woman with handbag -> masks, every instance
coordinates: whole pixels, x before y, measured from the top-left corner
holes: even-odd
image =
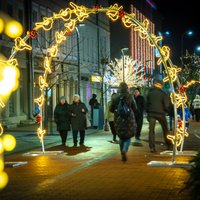
[[[73,102],[71,106],[70,107],[71,119],[71,123],[73,135],[73,139],[74,145],[76,148],[78,141],[77,136],[78,138],[78,131],[80,134],[80,141],[79,143],[81,147],[82,145],[83,147],[85,138],[86,120],[86,114],[88,111],[87,107],[86,106],[83,102],[80,101],[80,99],[79,95],[75,94],[73,98]]]
[[[107,125],[108,122],[113,136],[113,143],[117,143],[118,142],[116,138],[117,135],[115,130],[114,123],[114,113],[110,112],[110,107],[112,99],[116,96],[116,93],[113,93],[111,97],[111,99],[108,103],[105,114],[105,128],[108,128]],[[106,132],[106,129],[105,130]]]

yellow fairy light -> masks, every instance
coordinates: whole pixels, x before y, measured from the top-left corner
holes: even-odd
[[[66,27],[67,31],[70,31],[71,32],[75,29],[77,20],[71,20],[70,22],[65,24],[64,26]]]
[[[46,130],[41,130],[43,129],[39,128],[37,130],[38,139],[39,137],[40,141],[42,141],[45,134],[46,134]]]
[[[70,5],[74,8],[74,12],[76,15],[78,19],[78,21],[82,22],[83,20],[84,22],[85,18],[88,18],[89,16],[88,12],[87,11],[86,7],[82,6],[77,6],[75,3],[71,2],[70,1]]]
[[[9,36],[11,38],[16,38],[22,35],[23,31],[23,29],[22,25],[18,22],[14,20],[12,20],[8,22],[5,24],[5,31],[4,29],[5,34]]]
[[[0,137],[3,133],[3,128],[1,123],[0,126]]]
[[[47,85],[45,78],[44,80],[43,76],[39,76],[39,84],[40,90],[42,90],[46,87],[48,87],[48,83]]]
[[[128,15],[124,15],[126,16],[122,17],[122,21],[125,27],[129,28],[133,26],[138,26],[131,20],[136,16],[134,15],[136,14],[132,13]]]
[[[186,84],[183,85],[184,88],[188,88],[192,85],[199,83],[200,83],[200,81],[198,80],[190,80],[192,81],[187,81]]]
[[[53,18],[51,16],[50,18],[44,17],[42,22],[39,22],[35,23],[36,27],[35,30],[40,29],[38,28],[42,28],[46,31],[51,29],[54,21],[53,22]]]
[[[4,172],[2,172],[4,171],[0,172],[0,189],[2,189],[7,185],[8,181],[8,175]]]
[[[11,151],[15,148],[16,144],[16,140],[14,136],[7,134],[3,136],[3,142],[4,150],[7,151]]]
[[[156,36],[157,35],[151,34],[151,37],[153,39],[153,41],[152,40],[150,40],[150,38],[147,39],[149,43],[150,46],[155,46],[155,44],[158,45],[158,43],[159,41],[162,41],[163,37],[162,36]],[[153,42],[154,41],[154,43]],[[155,43],[155,44],[154,43]]]
[[[43,107],[42,106],[44,102],[44,95],[39,96],[41,97],[35,99],[35,101],[34,99],[35,103],[37,103],[39,107]]]
[[[53,15],[55,19],[59,19],[59,18],[63,20],[63,21],[67,21],[71,19],[71,10],[72,9],[68,8],[64,10],[62,8],[58,14],[54,13]]]
[[[51,62],[51,58],[50,58],[46,56],[44,60],[44,69],[49,73],[51,73],[51,67],[50,66]]]
[[[3,32],[4,28],[4,22],[2,18],[0,18],[0,34]]]
[[[158,59],[160,60],[157,61],[157,65],[159,65],[164,62],[165,62],[169,59],[170,53],[170,48],[166,46],[162,46],[164,47],[159,47],[160,53],[162,54],[163,58],[162,57]]]
[[[55,33],[56,41],[58,44],[61,44],[62,41],[67,39],[66,38],[66,37],[64,32],[62,30],[60,33],[58,32]]]
[[[0,107],[3,107],[1,108],[5,107],[5,105],[3,101],[1,100],[1,96],[0,99]]]
[[[56,57],[58,53],[58,47],[59,46],[56,45],[52,46],[52,47],[47,49],[47,51],[51,57]]]
[[[177,73],[181,71],[181,68],[177,68],[175,65],[174,67],[170,67],[166,68],[168,69],[168,71],[169,77],[168,78],[168,76],[163,79],[164,83],[165,82],[169,81],[169,78],[170,77],[172,82],[175,82],[177,79]]]
[[[123,9],[123,6],[120,6],[119,8],[118,4],[113,4],[115,5],[111,5],[106,13],[106,14],[112,21],[116,21],[119,17],[119,11]]]
[[[187,97],[185,93],[184,94],[180,94],[174,93],[175,98],[176,102],[176,107],[179,108],[180,106],[184,106],[184,105],[187,101]],[[174,103],[173,94],[171,93],[170,95],[171,101],[174,105]]]
[[[32,50],[32,47],[30,45],[26,44],[25,40],[20,37],[19,37],[15,39],[15,47],[14,47],[16,51],[31,50]]]

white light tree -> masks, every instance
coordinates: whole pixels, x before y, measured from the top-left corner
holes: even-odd
[[[140,86],[140,87],[145,85],[144,76],[144,71],[142,67],[137,61],[138,60],[134,60],[129,56],[123,56],[119,59],[115,59],[115,60],[110,62],[107,67],[105,71],[104,78],[104,83],[105,83],[110,86],[117,87],[118,87],[121,82],[126,82],[129,87],[136,87]]]

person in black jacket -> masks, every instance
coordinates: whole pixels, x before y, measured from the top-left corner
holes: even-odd
[[[153,87],[149,90],[149,92],[147,96],[147,109],[146,107],[147,113],[147,118],[149,122],[149,143],[150,151],[152,152],[156,152],[155,143],[155,125],[157,120],[160,124],[162,128],[165,141],[166,145],[169,149],[170,145],[170,143],[168,139],[167,138],[167,134],[169,133],[168,126],[166,118],[166,113],[168,113],[169,105],[169,99],[166,93],[162,90],[163,84],[164,83],[160,80],[155,80]]]
[[[110,112],[114,113],[114,119],[115,129],[118,136],[120,140],[119,142],[122,159],[122,161],[127,161],[127,154],[130,143],[132,138],[136,132],[137,126],[134,113],[137,109],[135,101],[133,96],[129,94],[129,92],[128,87],[126,83],[122,82],[119,87],[119,89],[117,95],[112,99],[110,107]],[[118,108],[120,101],[120,99],[124,99],[129,110],[129,114],[127,118],[124,118],[120,116],[118,112]]]
[[[136,102],[137,108],[136,114],[135,114],[137,126],[137,131],[135,137],[137,142],[138,139],[139,140],[140,140],[141,132],[143,123],[143,119],[144,105],[144,97],[140,95],[140,90],[139,88],[135,88],[134,93],[134,97]]]
[[[65,145],[66,143],[68,131],[70,130],[70,119],[69,106],[64,96],[62,96],[61,98],[60,96],[60,101],[56,106],[54,112],[54,120],[57,125],[57,129],[59,132],[61,137],[62,143],[62,145]]]
[[[80,146],[84,145],[85,136],[86,122],[86,114],[88,111],[88,110],[85,104],[80,101],[80,98],[78,94],[74,95],[73,102],[71,106],[70,107],[71,119],[71,123],[73,134],[73,140],[75,148],[77,145],[78,139],[77,141],[78,132],[80,132]]]

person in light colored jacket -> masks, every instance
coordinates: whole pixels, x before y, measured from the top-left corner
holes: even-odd
[[[106,124],[108,121],[113,137],[113,141],[114,143],[117,142],[116,136],[117,136],[114,125],[114,113],[110,112],[109,110],[111,103],[112,102],[110,101],[109,101],[106,109],[105,116]],[[116,93],[113,93],[111,97],[111,101],[115,96],[116,96]]]

